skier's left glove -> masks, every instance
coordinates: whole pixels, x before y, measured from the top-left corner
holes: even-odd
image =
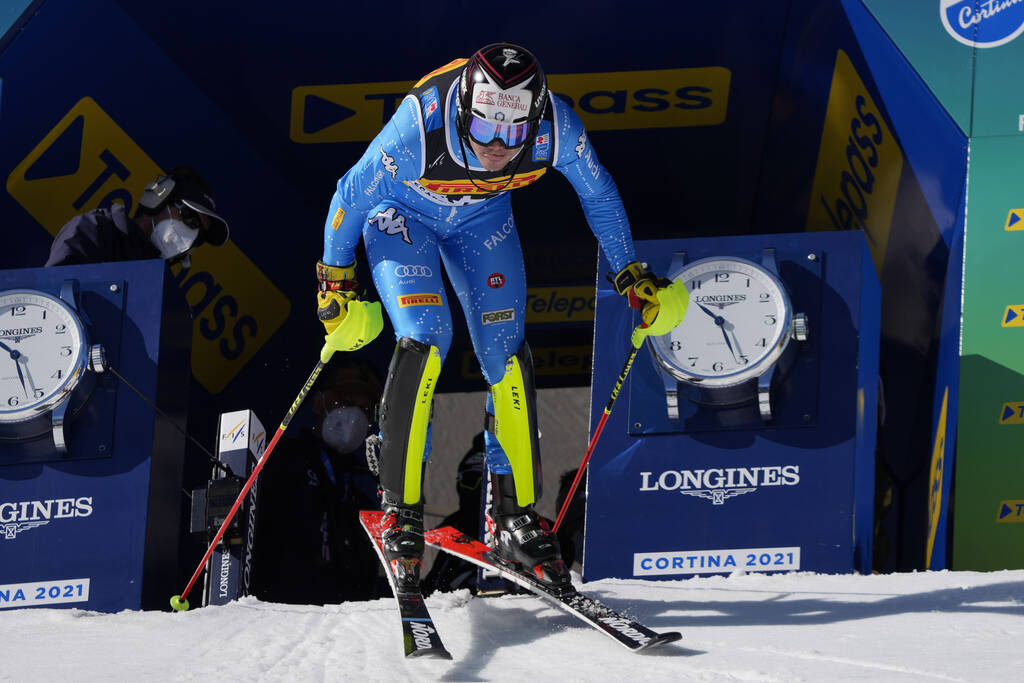
[[[669,332],[681,323],[686,313],[689,303],[688,291],[681,282],[660,278],[645,269],[646,265],[639,262],[631,262],[614,276],[612,282],[617,293],[627,297],[631,307],[641,311],[642,324],[635,329],[631,338],[633,345],[638,348],[648,335],[662,335]]]

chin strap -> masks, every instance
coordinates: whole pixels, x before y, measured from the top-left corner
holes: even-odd
[[[478,185],[472,176],[463,142],[463,138],[459,134],[460,149],[462,153],[467,179],[472,183],[475,188],[484,192],[492,193],[496,194],[506,190],[518,169],[525,149],[518,154],[513,161],[515,162],[515,166],[511,171],[505,184],[502,188],[492,190]],[[504,167],[507,169],[512,162]]]

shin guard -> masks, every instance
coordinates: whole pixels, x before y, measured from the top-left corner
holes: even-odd
[[[502,380],[491,386],[494,414],[494,433],[510,464],[514,481],[516,502],[521,508],[535,503],[541,495],[541,466],[536,411],[536,394],[532,357],[528,345],[525,341],[520,350],[506,361],[506,371]]]
[[[397,344],[390,366],[382,398],[379,420],[382,441],[379,456],[379,482],[382,489],[403,505],[415,505],[421,501],[422,466],[431,409],[432,397],[441,366],[439,348],[403,336]]]

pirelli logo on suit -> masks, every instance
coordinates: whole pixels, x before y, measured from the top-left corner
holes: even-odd
[[[471,181],[466,179],[458,180],[432,180],[424,178],[419,179],[418,183],[424,188],[434,193],[446,195],[480,195],[515,189],[531,184],[539,179],[546,171],[545,167],[528,173],[516,174],[510,180],[508,176],[499,177],[493,180],[477,180]]]
[[[398,302],[400,307],[404,307],[424,305],[441,305],[442,301],[440,295],[432,293],[420,293],[418,294],[403,295],[398,297]]]

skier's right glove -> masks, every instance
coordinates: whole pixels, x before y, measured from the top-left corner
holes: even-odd
[[[317,278],[319,283],[317,297],[318,307],[317,314],[327,333],[325,349],[333,351],[353,351],[372,341],[382,331],[383,321],[380,302],[367,303],[359,300],[359,286],[355,278],[355,263],[348,266],[332,266],[319,261],[317,265]]]
[[[332,266],[318,261],[316,267],[317,278],[319,283],[317,297],[318,308],[317,313],[318,318],[323,324],[328,334],[333,332],[346,316],[349,302],[359,299],[359,286],[355,278],[355,262],[348,266]]]

